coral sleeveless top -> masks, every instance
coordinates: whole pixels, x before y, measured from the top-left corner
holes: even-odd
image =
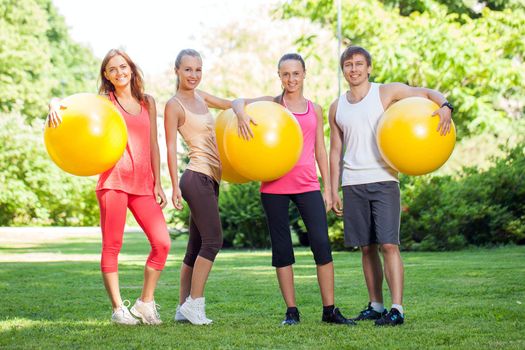
[[[356,103],[350,103],[347,98],[346,92],[339,97],[335,121],[343,133],[343,145],[344,153],[343,157],[342,182],[342,186],[363,184],[386,181],[398,181],[397,171],[388,166],[382,157],[376,142],[376,137],[377,127],[384,111],[380,95],[380,84],[376,83],[371,83],[370,89],[366,96],[360,101]]]
[[[151,165],[150,142],[150,116],[145,104],[141,103],[141,112],[137,115],[133,115],[126,112],[120,105],[111,91],[108,97],[118,109],[125,121],[127,127],[128,137],[126,148],[122,156],[115,166],[100,175],[96,188],[97,191],[105,189],[120,190],[127,193],[137,195],[153,195],[154,179]]]
[[[220,183],[222,172],[215,133],[215,120],[210,112],[203,114],[194,113],[187,109],[179,99],[175,96],[175,100],[180,104],[184,111],[185,115],[185,123],[177,129],[189,148],[189,163],[186,169],[202,173],[211,177],[218,183]]]
[[[303,135],[303,147],[301,155],[295,166],[284,176],[276,180],[268,182],[262,182],[260,192],[271,194],[294,194],[320,190],[320,186],[317,175],[315,160],[315,146],[317,123],[317,115],[313,103],[308,99],[306,112],[302,113],[293,113],[300,125]]]

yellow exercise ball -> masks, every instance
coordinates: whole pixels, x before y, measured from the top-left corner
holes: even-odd
[[[117,108],[107,99],[98,95],[86,93],[80,93],[68,97],[62,100],[58,112],[62,120],[61,124],[55,128],[46,125],[44,131],[44,140],[47,151],[53,161],[63,170],[74,175],[87,176],[99,174],[113,167],[121,157],[127,144],[127,130],[125,122]]]
[[[224,133],[225,129],[230,121],[236,117],[232,109],[227,110],[223,111],[217,116],[215,127],[216,134],[216,138],[222,169],[222,179],[231,183],[245,183],[251,180],[238,174],[233,167],[229,161],[226,155],[224,145]]]
[[[280,178],[292,169],[301,155],[303,144],[302,132],[299,124],[293,115],[281,105],[273,102],[260,101],[245,106],[245,112],[253,118],[258,125],[251,125],[254,137],[249,140],[244,139],[238,135],[237,118],[231,118],[224,134],[224,141],[225,151],[229,161],[235,170],[243,177],[257,181],[270,181]]]
[[[399,101],[390,106],[384,113],[378,125],[377,134],[377,144],[383,159],[393,168],[402,173],[409,175],[421,175],[429,173],[441,167],[450,156],[454,148],[456,136],[455,126],[452,121],[450,132],[446,135],[442,136],[438,130],[439,116],[432,116],[433,112],[440,108],[434,102],[422,97],[411,97]]]

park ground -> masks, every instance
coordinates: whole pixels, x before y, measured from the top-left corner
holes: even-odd
[[[111,311],[101,280],[99,269],[100,234],[97,228],[40,228],[26,229],[0,228],[0,349],[161,349],[484,349],[525,349],[525,247],[478,248],[456,252],[421,253],[411,252],[403,253],[406,272],[405,325],[394,328],[376,328],[372,323],[361,323],[355,327],[327,325],[320,322],[321,306],[312,256],[308,249],[297,247],[295,268],[298,306],[302,316],[300,326],[280,327],[285,308],[279,292],[274,270],[270,265],[271,255],[269,250],[224,250],[218,255],[206,291],[207,315],[215,321],[212,325],[201,327],[173,322],[178,296],[178,274],[185,247],[184,237],[173,241],[172,250],[155,296],[164,324],[155,327],[145,326],[129,327],[113,325],[109,322]],[[347,317],[354,316],[368,303],[358,252],[334,252],[336,275],[336,303]],[[149,250],[147,241],[142,233],[131,230],[126,235],[120,258],[121,289],[123,297],[132,301],[140,295],[143,265]]]

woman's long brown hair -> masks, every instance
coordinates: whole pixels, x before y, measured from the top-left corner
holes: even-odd
[[[114,92],[115,88],[111,82],[105,77],[104,73],[109,60],[118,55],[124,58],[130,67],[132,73],[130,83],[132,96],[137,99],[140,103],[144,103],[147,105],[148,102],[145,96],[144,91],[144,84],[142,71],[140,69],[131,59],[124,51],[117,49],[110,49],[102,61],[100,69],[100,79],[99,94],[109,94],[109,92]]]

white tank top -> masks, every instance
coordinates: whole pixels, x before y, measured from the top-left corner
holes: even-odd
[[[388,166],[382,158],[379,151],[376,141],[376,131],[378,123],[381,118],[384,111],[380,97],[379,88],[381,84],[375,83],[371,83],[370,90],[362,100],[357,103],[352,104],[347,101],[346,93],[341,95],[338,101],[336,116],[335,121],[343,133],[343,155],[342,186],[364,184],[385,181],[394,181],[398,182],[398,176],[397,171]]]

